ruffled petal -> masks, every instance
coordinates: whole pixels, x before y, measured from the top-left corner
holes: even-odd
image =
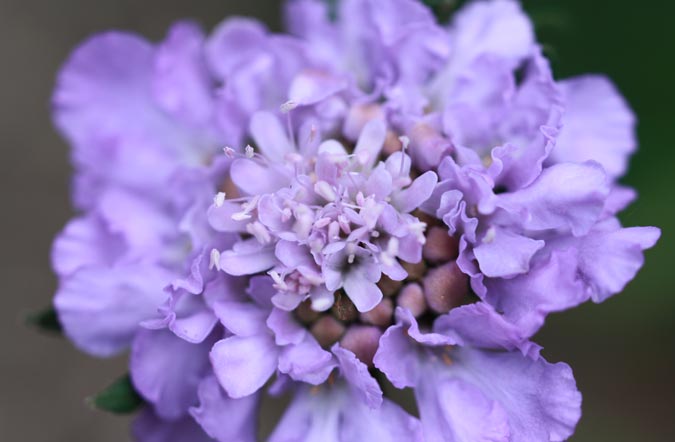
[[[541,240],[536,240],[499,228],[492,227],[485,236],[480,244],[473,248],[473,253],[478,261],[481,272],[488,277],[495,278],[499,277],[506,278],[525,273],[529,270],[531,260],[535,253],[544,247],[545,242]]]
[[[496,204],[508,212],[515,222],[519,222],[525,228],[530,230],[569,229],[576,237],[586,233],[598,220],[602,212],[609,188],[605,173],[598,163],[589,162],[581,164],[566,163],[555,165],[544,170],[537,180],[530,186],[519,191],[498,195]]]
[[[165,41],[158,47],[154,65],[154,75],[153,88],[154,96],[160,106],[167,112],[196,126],[204,125],[209,123],[214,113],[214,100],[211,81],[203,51],[205,37],[203,32],[196,24],[189,22],[180,22],[172,26]]]
[[[243,398],[256,392],[262,387],[277,369],[279,351],[271,335],[264,333],[263,334],[247,337],[241,337],[235,336],[224,339],[216,343],[211,350],[210,357],[214,371],[220,383],[231,398]]]
[[[519,329],[499,314],[488,304],[480,302],[452,309],[449,313],[438,318],[435,322],[433,328],[434,332],[454,336],[458,335],[461,339],[461,345],[478,348],[508,350],[520,349],[525,354],[531,354],[530,350],[538,351],[538,347],[528,341]]]
[[[337,358],[342,376],[345,378],[352,388],[354,388],[360,397],[360,399],[372,409],[379,408],[383,401],[383,394],[379,385],[369,372],[367,365],[360,361],[353,352],[343,348],[336,344],[331,349],[333,353]]]
[[[238,336],[247,337],[262,334],[265,330],[265,321],[268,315],[267,311],[252,303],[247,302],[219,301],[213,304],[214,313],[225,327],[231,332]]]
[[[53,268],[59,275],[64,276],[73,273],[81,267],[90,266],[106,266],[111,265],[123,254],[123,247],[120,243],[121,239],[107,229],[104,222],[94,215],[89,215],[71,220],[57,237],[53,243],[51,258]]]
[[[168,296],[162,289],[174,276],[160,268],[149,265],[127,265],[110,268],[91,267],[80,270],[62,281],[53,301],[66,334],[81,349],[96,356],[107,357],[116,354],[129,346],[142,321],[156,316],[157,309]]]
[[[224,251],[220,257],[220,268],[227,273],[234,276],[249,275],[261,272],[272,268],[276,263],[276,259],[273,247],[266,247],[257,242],[255,238],[242,241],[235,244],[231,250]]]
[[[322,349],[314,337],[306,333],[298,344],[293,344],[283,347],[280,354],[278,368],[281,373],[288,374],[292,379],[315,385],[319,385],[326,381],[331,372],[334,368],[335,364],[330,353]]]
[[[581,395],[577,389],[570,367],[564,363],[550,364],[540,357],[534,358],[526,357],[519,353],[497,353],[463,348],[458,350],[452,356],[454,363],[441,369],[440,379],[457,378],[480,389],[486,398],[498,403],[507,415],[511,439],[525,442],[562,441],[570,437],[581,415]]]
[[[170,419],[176,419],[186,414],[189,408],[197,403],[197,387],[202,378],[208,373],[209,368],[208,353],[216,339],[211,339],[199,344],[192,344],[180,339],[168,331],[153,331],[145,330],[140,332],[134,341],[130,359],[130,371],[132,380],[136,389],[145,399],[154,404],[156,412],[163,418]]]
[[[625,174],[629,156],[635,151],[637,143],[635,130],[636,122],[635,116],[623,98],[609,79],[598,75],[586,75],[565,80],[559,83],[565,103],[565,112],[563,118],[563,127],[556,142],[556,146],[552,153],[552,160],[556,162],[581,162],[592,160],[601,164],[610,177],[617,178]]]
[[[214,376],[209,376],[200,383],[198,388],[199,406],[190,409],[190,414],[208,435],[219,442],[255,442],[257,431],[257,415],[260,399],[259,395],[255,394],[239,399],[233,399],[227,396]],[[192,442],[186,440],[183,442]]]
[[[59,74],[53,100],[56,124],[73,146],[75,163],[82,168],[84,175],[80,176],[75,190],[79,205],[89,207],[97,202],[98,191],[112,181],[144,192],[149,191],[161,195],[169,177],[179,166],[200,165],[203,155],[214,148],[214,140],[203,134],[194,132],[179,121],[171,121],[155,102],[152,93],[152,84],[156,49],[148,42],[132,34],[120,32],[108,32],[89,39],[74,52]]]
[[[547,315],[552,312],[561,311],[576,306],[588,299],[587,293],[578,277],[577,271],[578,259],[574,250],[554,250],[550,256],[534,265],[528,273],[509,279],[491,279],[484,281],[487,291],[486,300],[497,309],[504,312],[505,317],[519,328],[524,336],[531,336],[542,326]]]
[[[486,397],[479,388],[457,379],[448,378],[440,380],[429,377],[418,385],[415,391],[426,442],[510,442],[510,431],[507,414],[499,403]]]
[[[591,287],[592,297],[595,302],[602,302],[610,296],[620,292],[635,276],[644,263],[643,251],[654,246],[659,238],[661,233],[660,229],[653,227],[641,227],[621,228],[617,221],[611,219],[595,227],[579,244],[579,269],[587,284]]]
[[[378,349],[374,357],[374,365],[385,374],[395,387],[400,389],[414,386],[420,374],[420,363],[414,348],[402,324],[397,324],[388,328],[380,339]]]

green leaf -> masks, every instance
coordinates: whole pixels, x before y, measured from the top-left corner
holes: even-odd
[[[134,412],[140,408],[144,403],[143,399],[136,391],[133,386],[129,375],[125,374],[102,391],[96,395],[88,399],[87,402],[94,407],[101,410],[117,414],[129,414]]]
[[[51,306],[40,311],[31,314],[26,318],[26,322],[30,325],[35,327],[42,331],[58,334],[62,334],[63,330],[56,311]]]

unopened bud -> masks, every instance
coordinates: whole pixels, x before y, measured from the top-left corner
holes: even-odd
[[[402,143],[396,133],[390,130],[387,132],[385,140],[382,151],[385,156],[388,156],[398,151],[402,150]]]
[[[373,119],[384,118],[384,114],[382,108],[377,104],[361,104],[359,105],[355,105],[350,108],[345,121],[343,129],[343,134],[352,141],[357,140],[363,129],[366,124]]]
[[[408,278],[406,279],[413,280],[418,280],[424,277],[427,271],[426,264],[422,261],[415,263],[409,263],[402,261],[401,264],[408,274]]]
[[[353,352],[360,361],[369,366],[372,366],[373,358],[378,348],[379,340],[382,335],[382,331],[378,327],[372,326],[353,325],[349,327],[340,342],[341,346]]]
[[[418,283],[410,283],[403,288],[397,299],[397,304],[402,307],[408,309],[414,317],[418,317],[425,313],[427,306],[423,289]]]
[[[346,322],[350,322],[354,320],[358,317],[358,311],[348,296],[342,292],[337,292],[336,299],[332,309],[333,314],[338,320]]]
[[[377,284],[384,296],[392,296],[396,294],[400,289],[402,285],[402,281],[395,281],[383,274],[380,280]]]
[[[468,293],[468,276],[462,272],[454,261],[430,270],[425,277],[423,281],[424,293],[428,306],[434,311],[440,314],[446,313],[453,308],[461,305]]]
[[[426,234],[426,241],[423,247],[423,256],[425,260],[434,263],[440,263],[455,260],[458,255],[458,247],[459,245],[457,239],[449,234],[447,228],[435,226],[429,229]]]
[[[315,321],[320,317],[320,313],[314,310],[311,305],[311,300],[307,300],[298,305],[295,311],[296,316],[302,323],[309,324]]]
[[[329,315],[324,315],[319,318],[312,326],[310,330],[311,334],[315,337],[318,343],[324,348],[328,348],[331,346],[341,338],[345,331],[345,326],[340,322],[331,316]]]
[[[379,304],[369,311],[360,314],[360,317],[363,322],[382,327],[386,327],[392,323],[392,317],[394,309],[392,300],[388,298],[383,298]]]

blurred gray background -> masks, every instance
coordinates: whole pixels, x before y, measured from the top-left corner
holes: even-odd
[[[129,420],[89,410],[83,399],[99,390],[124,371],[125,359],[101,361],[82,355],[64,340],[40,334],[22,324],[26,314],[48,304],[57,284],[49,268],[50,241],[72,214],[68,194],[70,171],[66,145],[52,129],[48,105],[55,72],[76,43],[95,32],[112,28],[134,30],[158,41],[172,21],[185,17],[195,18],[209,29],[228,14],[253,15],[279,29],[279,2],[272,0],[188,0],[0,0],[0,192],[2,204],[0,215],[0,441],[51,442],[126,442]],[[674,252],[672,230],[675,226],[673,187],[675,101],[673,44],[675,36],[670,20],[675,11],[672,1],[646,0],[640,2],[597,0],[547,1],[559,8],[561,15],[543,16],[550,24],[541,29],[542,40],[553,49],[554,66],[559,74],[568,75],[590,71],[611,74],[638,112],[642,147],[625,182],[640,189],[641,200],[622,217],[628,225],[655,224],[664,228],[664,235],[658,247],[649,253],[646,268],[624,293],[600,306],[590,305],[552,318],[536,341],[545,346],[544,355],[551,361],[563,360],[571,364],[584,397],[584,415],[573,441],[675,441],[675,331],[673,313],[675,306],[675,280],[671,265]],[[538,2],[526,1],[528,7]]]

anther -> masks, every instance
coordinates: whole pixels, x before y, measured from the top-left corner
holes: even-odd
[[[224,192],[219,192],[215,195],[214,200],[214,205],[217,207],[221,207],[224,203],[226,197],[226,193]]]
[[[215,248],[211,250],[210,254],[210,258],[209,269],[213,269],[214,268],[219,271],[220,271],[220,252]]]

